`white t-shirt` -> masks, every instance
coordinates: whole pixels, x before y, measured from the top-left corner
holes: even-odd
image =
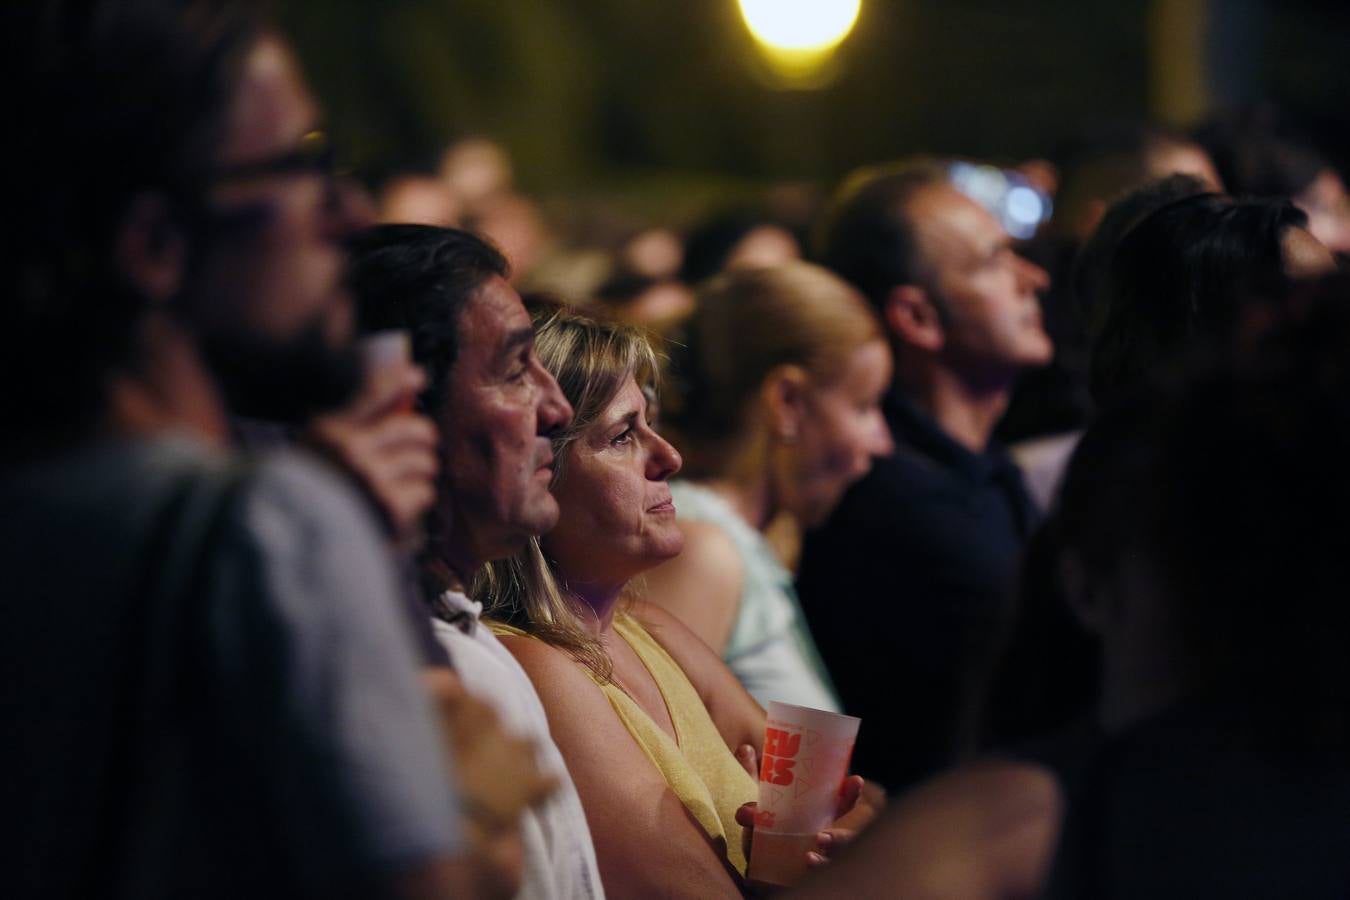
[[[457,674],[471,693],[492,705],[508,731],[532,739],[539,749],[539,767],[557,778],[561,786],[550,798],[526,811],[521,824],[526,863],[520,900],[589,900],[604,897],[593,844],[581,802],[558,748],[551,738],[546,713],[526,672],[492,632],[478,620],[483,607],[459,592],[446,592],[441,599],[451,609],[467,613],[472,624],[467,633],[444,621],[432,620],[436,635],[449,652]]]

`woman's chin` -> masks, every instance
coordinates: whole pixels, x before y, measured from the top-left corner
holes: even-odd
[[[677,556],[682,552],[684,543],[683,533],[676,530],[674,536],[650,547],[643,557],[643,571],[651,569]]]

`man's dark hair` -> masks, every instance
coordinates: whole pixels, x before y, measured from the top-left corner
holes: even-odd
[[[830,203],[817,235],[816,256],[819,262],[856,286],[875,308],[880,310],[889,291],[897,285],[922,283],[926,276],[917,248],[913,224],[907,208],[914,195],[923,188],[948,182],[946,167],[936,159],[916,158],[887,165],[859,170],[847,178]]]
[[[1095,401],[1102,406],[1143,380],[1148,373],[1197,341],[1230,341],[1239,336],[1258,304],[1275,305],[1288,291],[1282,240],[1289,228],[1306,226],[1306,215],[1284,200],[1234,200],[1226,196],[1209,193],[1186,197],[1155,209],[1121,238],[1100,285],[1102,320],[1092,343],[1090,387]]]
[[[0,253],[6,283],[0,357],[6,389],[0,415],[17,439],[8,452],[23,455],[73,439],[91,426],[103,403],[102,386],[107,372],[136,364],[135,336],[148,302],[120,276],[114,259],[117,234],[135,196],[147,191],[160,193],[186,225],[227,124],[226,116],[244,59],[268,25],[257,3],[240,0],[109,0],[87,3],[10,4],[0,22],[17,66],[7,78],[7,113],[15,126],[7,140],[9,158],[0,181],[11,229]]]
[[[1204,182],[1192,175],[1176,174],[1141,186],[1121,198],[1110,206],[1079,253],[1072,267],[1072,302],[1075,313],[1088,335],[1100,332],[1104,311],[1100,296],[1101,284],[1106,278],[1115,252],[1124,236],[1153,212],[1180,199],[1211,192]]]
[[[450,373],[460,349],[460,318],[467,302],[491,276],[508,277],[509,266],[503,254],[475,234],[455,228],[410,224],[388,224],[374,227],[357,236],[351,244],[350,283],[356,295],[360,331],[367,333],[390,329],[405,329],[411,334],[414,361],[425,370],[429,381],[419,400],[420,409],[434,418],[444,408],[450,384]]]

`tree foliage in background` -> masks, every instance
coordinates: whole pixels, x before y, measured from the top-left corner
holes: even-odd
[[[1011,160],[1041,154],[1085,118],[1147,115],[1146,0],[867,0],[856,32],[844,43],[837,82],[817,92],[775,90],[755,78],[754,49],[730,0],[282,0],[281,15],[358,169],[373,181],[395,169],[428,166],[448,140],[468,134],[488,134],[507,144],[526,187],[552,192],[660,171],[766,179],[792,177],[831,179],[856,164],[925,150]],[[1350,71],[1343,65],[1350,26],[1350,4],[1304,0],[1267,6],[1274,25],[1260,64],[1266,88],[1318,125],[1343,160],[1350,143]]]

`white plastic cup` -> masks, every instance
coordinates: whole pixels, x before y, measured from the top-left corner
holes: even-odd
[[[390,329],[363,336],[357,342],[358,350],[367,379],[371,378],[373,374],[387,368],[410,365],[412,361],[411,337],[408,331],[400,329]],[[409,395],[402,400],[399,406],[400,411],[408,412],[413,410],[415,403],[415,396]]]
[[[412,360],[410,332],[402,329],[389,329],[365,335],[358,339],[358,347],[363,363],[369,371],[374,371],[399,363],[407,363]]]
[[[765,740],[761,759],[756,820],[747,875],[753,881],[785,886],[795,883],[807,870],[806,854],[816,847],[816,835],[834,821],[841,786],[846,776],[861,719],[831,712],[772,701],[768,704]]]

